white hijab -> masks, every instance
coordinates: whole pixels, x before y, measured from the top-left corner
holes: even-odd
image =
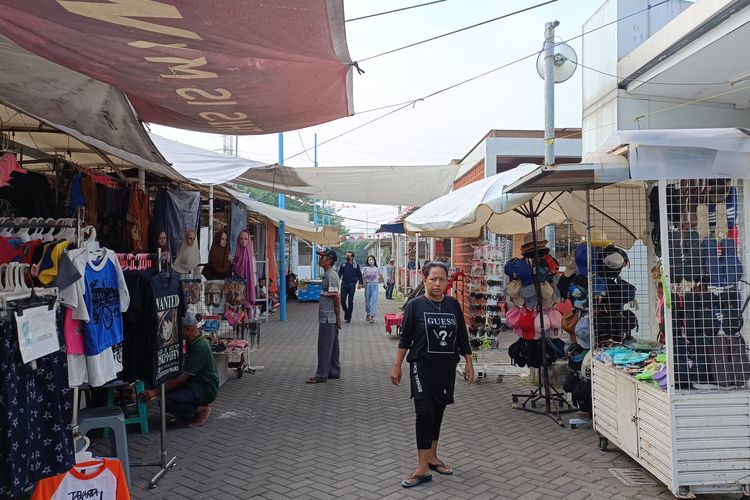
[[[175,271],[182,274],[190,274],[200,263],[200,253],[198,244],[197,236],[192,245],[188,245],[187,241],[183,240],[181,247],[172,266]]]

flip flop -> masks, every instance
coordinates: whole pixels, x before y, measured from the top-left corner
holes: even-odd
[[[409,488],[414,487],[432,480],[432,474],[428,474],[423,475],[419,476],[415,476],[411,475],[404,479],[400,483],[403,488]],[[409,482],[413,480],[415,482]]]
[[[429,468],[434,471],[442,475],[452,475],[453,473],[453,469],[449,467],[445,464],[442,462],[435,464],[429,464]],[[444,470],[440,470],[441,467]]]
[[[306,380],[307,385],[308,384],[314,384],[327,382],[324,380],[320,380],[313,377],[311,377]]]

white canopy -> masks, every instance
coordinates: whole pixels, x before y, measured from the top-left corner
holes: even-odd
[[[421,206],[449,192],[458,171],[459,165],[419,166],[352,166],[288,168],[277,165],[251,169],[236,178],[233,182],[274,192],[343,202],[376,204]]]
[[[149,132],[149,137],[161,153],[171,164],[173,169],[182,176],[191,181],[201,185],[217,185],[233,181],[249,169],[266,164],[252,160],[228,155],[208,150],[165,138]]]
[[[228,182],[285,194],[343,202],[420,206],[449,192],[458,169],[457,165],[429,166],[367,166],[307,167],[295,168],[272,165],[207,150],[161,137],[151,132],[150,138],[179,175],[201,185],[218,185]]]
[[[425,236],[477,238],[481,236],[482,228],[486,227],[496,234],[521,234],[530,232],[530,218],[514,210],[531,203],[538,214],[537,227],[560,223],[569,218],[573,223],[573,229],[580,234],[585,234],[587,215],[586,193],[582,192],[509,193],[505,189],[536,169],[537,165],[523,164],[515,168],[468,185],[452,192],[420,208],[405,219],[404,224],[407,233]],[[616,244],[628,247],[637,239],[645,237],[648,227],[646,200],[643,183],[627,183],[591,192],[591,206],[607,221],[597,228],[602,237],[613,240]],[[614,202],[625,198],[632,201],[626,204]]]
[[[743,179],[750,179],[750,130],[736,128],[719,128],[711,129],[624,130],[615,132],[600,150],[608,152],[620,150],[627,145],[630,168],[630,178],[640,180],[675,179],[690,179],[712,177],[727,177]]]
[[[332,246],[340,244],[338,232],[338,228],[334,226],[316,226],[309,222],[309,218],[306,213],[288,210],[272,206],[258,201],[251,198],[246,194],[224,185],[222,188],[233,197],[245,205],[248,210],[265,218],[278,227],[280,219],[285,222],[287,232],[294,234],[307,241]]]

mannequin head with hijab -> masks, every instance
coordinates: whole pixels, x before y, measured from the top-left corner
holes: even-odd
[[[215,280],[224,279],[228,277],[231,270],[229,236],[226,230],[220,230],[214,234],[213,241],[209,253],[208,263],[203,269],[202,274],[209,280]]]
[[[234,273],[238,276],[246,279],[246,307],[251,307],[255,301],[255,289],[256,285],[255,278],[255,259],[253,247],[249,231],[243,229],[238,236],[235,255],[232,263],[234,268]]]
[[[192,273],[195,268],[200,264],[200,255],[196,232],[189,228],[185,233],[179,253],[177,255],[173,264],[173,269],[182,274],[187,274]]]

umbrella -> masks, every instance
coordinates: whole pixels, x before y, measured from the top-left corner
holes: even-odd
[[[420,234],[421,236],[479,238],[484,227],[497,234],[524,234],[530,232],[529,215],[535,213],[535,225],[539,227],[561,223],[566,220],[572,221],[574,231],[582,235],[586,233],[588,207],[586,191],[566,191],[562,190],[527,193],[509,192],[508,188],[541,168],[532,164],[523,164],[512,169],[476,182],[456,190],[423,206],[405,219],[404,227],[407,234]],[[589,192],[590,209],[604,215],[605,220],[596,231],[623,248],[630,248],[634,241],[645,237],[649,232],[646,202],[644,182],[630,181],[619,183]],[[568,165],[568,170],[572,172],[577,168],[591,173],[590,164]]]

